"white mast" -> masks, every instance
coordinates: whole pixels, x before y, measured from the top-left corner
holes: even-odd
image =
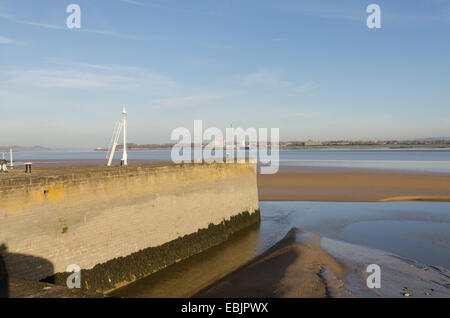
[[[123,124],[123,150],[122,163],[123,165],[127,165],[127,146],[126,142],[127,132],[126,118],[127,114],[124,106],[122,113],[123,121],[122,126]]]
[[[13,156],[12,147],[10,147],[10,168],[13,168]]]
[[[109,154],[109,159],[107,165],[108,166],[110,166],[112,162],[118,142],[120,134],[122,127],[122,123],[118,122],[117,123],[114,129],[113,134],[110,145],[110,151],[107,155],[107,158]]]
[[[123,153],[121,161],[121,165],[127,165],[127,128],[126,119],[127,113],[124,106],[122,113],[122,123],[118,122],[115,127],[113,133],[110,146],[110,152],[107,153],[107,158],[109,157],[108,161],[107,166],[110,166],[112,162],[122,129],[123,129]]]
[[[225,141],[226,155],[227,159],[230,155],[229,149],[231,148],[232,150],[230,151],[233,151],[232,145],[234,144],[234,136],[232,128],[232,124],[230,124],[230,130],[232,138],[232,140],[231,144],[229,144],[226,142]],[[228,142],[228,137],[227,140]]]

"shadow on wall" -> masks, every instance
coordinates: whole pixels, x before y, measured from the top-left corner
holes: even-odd
[[[8,274],[6,268],[6,264],[4,258],[7,249],[5,244],[1,244],[3,245],[0,245],[0,298],[7,298],[9,295],[9,279]]]
[[[46,277],[54,274],[54,268],[52,263],[45,259],[38,257],[29,255],[14,253],[9,253],[5,244],[4,243],[0,245],[0,298],[6,298],[11,296],[11,278],[16,278],[21,279],[38,281],[40,277]]]

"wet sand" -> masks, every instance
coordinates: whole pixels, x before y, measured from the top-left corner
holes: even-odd
[[[284,238],[271,248],[242,267],[197,293],[194,297],[284,297],[288,298],[303,297],[339,297],[450,297],[450,272],[443,268],[425,265],[381,251],[343,242],[320,237],[317,233],[308,232],[293,227]],[[379,264],[382,270],[381,288],[368,288],[366,284],[368,274],[366,270],[368,264]]]
[[[313,167],[281,167],[277,174],[267,175],[258,174],[258,183],[259,197],[261,201],[324,201],[357,202],[395,201],[433,201],[450,202],[450,175],[425,173],[409,173],[380,170],[341,168]]]
[[[320,246],[325,251],[338,260],[346,268],[345,287],[349,292],[357,297],[382,297],[395,298],[399,297],[422,298],[450,298],[450,271],[444,267],[425,264],[384,251],[365,247],[336,240],[326,238],[322,238]],[[376,264],[380,266],[381,274],[381,284],[380,288],[368,288],[366,281],[370,273],[366,273],[368,264]]]
[[[343,283],[345,268],[319,247],[321,237],[316,233],[306,232],[293,228],[285,237],[271,248],[250,262],[198,293],[193,297],[243,297],[258,297],[319,297],[336,296],[349,295],[344,289],[338,290]]]

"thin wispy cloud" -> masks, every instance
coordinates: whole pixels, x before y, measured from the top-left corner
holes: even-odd
[[[46,23],[31,21],[21,19],[5,13],[0,12],[0,18],[8,20],[15,23],[32,26],[44,29],[66,31],[91,33],[103,35],[116,37],[130,39],[138,40],[141,38],[134,36],[132,36],[125,34],[113,31],[86,28],[74,29],[69,29],[64,25],[58,25]]]
[[[187,96],[171,98],[160,99],[153,102],[152,105],[163,108],[176,109],[188,108],[197,107],[211,107],[226,95],[223,93],[206,93],[202,94]]]
[[[276,38],[272,38],[271,41],[274,42],[281,42],[286,41],[289,39],[287,38],[282,37],[278,37]]]
[[[3,79],[3,84],[11,84],[22,87],[33,87],[45,89],[105,89],[119,91],[134,89],[148,89],[149,86],[155,91],[173,86],[176,82],[165,76],[150,71],[146,69],[119,65],[97,64],[92,64],[62,63],[54,67],[34,69],[29,69],[5,71],[0,72]]]
[[[198,44],[199,46],[207,49],[218,50],[231,50],[234,48],[230,45],[225,44],[221,43],[207,42],[203,42]]]
[[[23,20],[3,12],[1,13],[0,14],[0,18],[6,19],[12,22],[25,25],[35,26],[41,28],[59,30],[64,30],[68,28],[64,26],[62,26],[38,22]]]
[[[250,86],[267,86],[277,88],[287,87],[291,85],[291,83],[287,81],[282,80],[280,74],[277,72],[265,70],[261,70],[241,77],[238,81],[240,84]]]
[[[7,44],[20,45],[24,45],[25,43],[23,42],[14,40],[0,35],[0,44]]]
[[[295,2],[283,3],[280,5],[269,5],[270,9],[289,13],[318,18],[333,20],[365,21],[368,15],[366,9],[369,2],[365,4],[358,1],[353,5],[350,3],[346,4],[335,1],[293,1]],[[450,23],[450,7],[447,1],[433,1],[432,7],[434,12],[409,12],[407,6],[401,10],[382,10],[382,17],[388,21],[411,25],[416,25],[418,22],[423,23]],[[431,0],[426,1],[431,3]]]
[[[104,30],[92,29],[84,28],[80,28],[82,29],[77,29],[82,32],[93,33],[103,35],[110,36],[127,39],[138,40],[142,40],[142,37],[134,36],[133,36],[126,34],[112,31]]]
[[[125,87],[136,85],[136,81],[132,78],[124,76],[106,76],[91,72],[69,71],[60,71],[41,69],[37,69],[35,70],[15,71],[10,74],[11,78],[7,82],[11,84],[36,87],[46,89],[56,89],[60,88],[79,89],[89,89],[110,88],[114,88],[118,86]]]
[[[299,112],[289,113],[288,116],[292,118],[299,119],[303,119],[315,117],[321,114],[317,113],[318,112],[310,112],[306,111],[308,112]]]
[[[365,7],[362,5],[358,7],[353,6],[353,7],[346,6],[339,2],[339,3],[334,2],[330,3],[314,1],[295,1],[272,7],[271,8],[278,11],[289,12],[289,14],[298,14],[302,15],[328,19],[353,20],[353,21],[364,20],[366,19]]]
[[[70,62],[63,60],[54,59],[56,60],[50,60],[49,63],[51,64],[70,67],[75,67],[79,69],[85,69],[98,70],[112,72],[128,72],[145,74],[158,77],[160,79],[164,79],[165,81],[169,81],[173,84],[173,81],[168,79],[168,77],[164,77],[153,72],[146,68],[126,65],[114,64],[96,64],[90,63]]]
[[[294,91],[296,91],[300,93],[309,93],[314,91],[318,89],[319,86],[316,84],[312,82],[308,82],[304,83],[294,87]]]
[[[227,16],[222,12],[216,11],[198,10],[194,10],[177,6],[164,5],[153,2],[148,1],[146,2],[142,1],[130,0],[118,0],[123,3],[142,7],[162,9],[164,10],[182,13],[194,14],[196,15],[201,14],[199,15],[221,16]]]
[[[127,3],[132,4],[140,6],[151,6],[151,4],[149,3],[144,3],[132,0],[118,0],[125,3]]]
[[[299,84],[287,80],[283,80],[279,72],[266,70],[263,70],[256,72],[243,76],[238,79],[239,84],[244,86],[267,87],[279,90],[280,89],[294,93],[310,93],[317,90],[319,86],[313,82],[307,82]]]

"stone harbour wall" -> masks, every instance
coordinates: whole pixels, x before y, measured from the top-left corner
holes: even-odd
[[[3,257],[9,276],[21,279],[36,280],[45,279],[65,284],[67,265],[76,264],[82,269],[83,288],[101,291],[110,290],[135,280],[222,242],[235,232],[260,221],[255,163],[232,164],[196,164],[174,165],[136,164],[124,167],[86,167],[34,170],[32,174],[11,175],[0,179],[0,244],[5,252]]]

